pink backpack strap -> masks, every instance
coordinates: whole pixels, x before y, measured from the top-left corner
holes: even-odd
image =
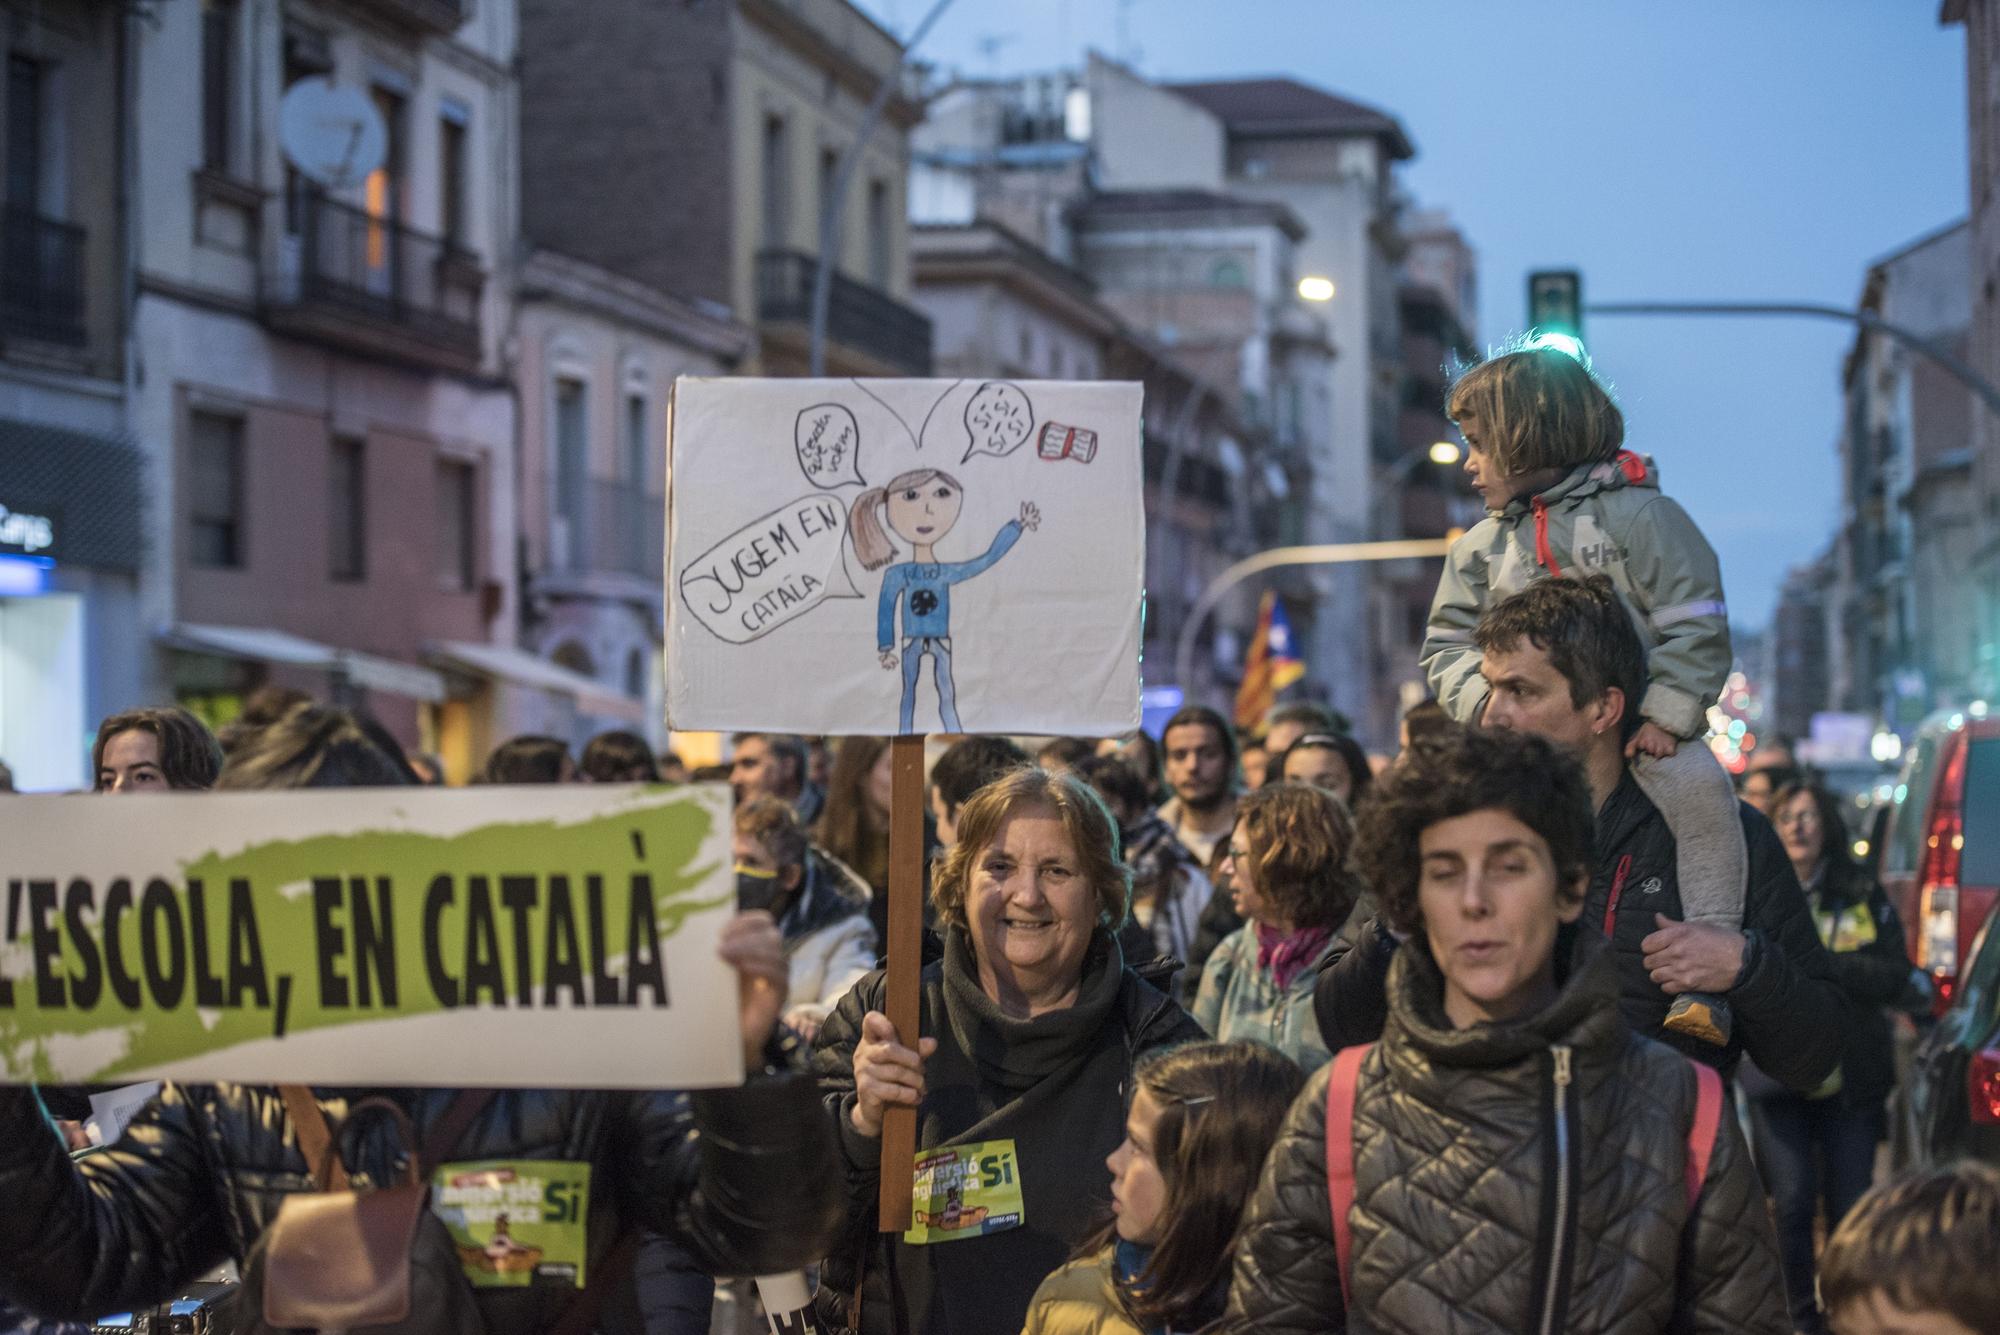
[[[1689,1212],[1692,1216],[1706,1181],[1718,1134],[1723,1108],[1723,1084],[1718,1072],[1706,1064],[1689,1059],[1697,1078],[1697,1098],[1694,1115],[1688,1134],[1686,1162],[1687,1195]]]
[[[1352,1245],[1349,1217],[1355,1194],[1353,1120],[1360,1069],[1373,1044],[1344,1048],[1333,1058],[1327,1090],[1325,1152],[1331,1217],[1343,1300],[1351,1307],[1350,1265]]]

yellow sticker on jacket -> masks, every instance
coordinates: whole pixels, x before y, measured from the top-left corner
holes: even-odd
[[[442,1164],[433,1173],[431,1207],[451,1236],[468,1281],[476,1288],[554,1285],[579,1288],[585,1284],[586,1232],[591,1165],[580,1161],[490,1160]]]
[[[1866,904],[1848,907],[1836,914],[1822,911],[1815,914],[1822,942],[1831,952],[1842,953],[1857,950],[1874,943],[1878,937],[1877,922]]]
[[[1008,1139],[939,1148],[919,1153],[914,1168],[912,1224],[903,1237],[908,1244],[921,1245],[974,1237],[1018,1227],[1024,1222],[1023,1199],[1015,1141]]]

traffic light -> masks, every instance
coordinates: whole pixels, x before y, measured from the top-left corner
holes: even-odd
[[[1575,270],[1534,271],[1528,275],[1528,327],[1541,333],[1563,335],[1581,342],[1583,309],[1581,274]]]

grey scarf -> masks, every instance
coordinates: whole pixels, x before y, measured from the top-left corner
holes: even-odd
[[[943,967],[944,1020],[959,1051],[969,1056],[982,1080],[1016,1092],[1027,1089],[1090,1054],[1119,996],[1124,960],[1115,940],[1101,927],[1095,929],[1085,958],[1077,1001],[1072,1006],[1028,1019],[1009,1017],[980,987],[977,965],[967,931],[954,926],[947,931]]]

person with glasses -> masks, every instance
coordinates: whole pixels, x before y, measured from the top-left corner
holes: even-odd
[[[1777,833],[1806,896],[1821,939],[1833,961],[1835,981],[1850,1000],[1852,1013],[1838,1069],[1815,1090],[1799,1094],[1748,1066],[1744,1074],[1758,1164],[1772,1197],[1793,1326],[1806,1335],[1820,1335],[1828,1329],[1815,1299],[1814,1222],[1823,1204],[1830,1233],[1871,1185],[1876,1147],[1886,1133],[1885,1100],[1896,1079],[1889,1020],[1884,1009],[1906,990],[1912,971],[1899,918],[1884,891],[1855,860],[1838,801],[1823,787],[1794,780],[1775,791],[1770,810]]]
[[[1244,925],[1226,938],[1205,963],[1192,1010],[1195,1019],[1218,1041],[1259,1040],[1284,1052],[1310,1074],[1331,1059],[1312,1005],[1318,978],[1349,948],[1337,934],[1361,895],[1361,883],[1347,865],[1354,838],[1353,820],[1342,802],[1318,786],[1289,781],[1244,796],[1222,866]]]

